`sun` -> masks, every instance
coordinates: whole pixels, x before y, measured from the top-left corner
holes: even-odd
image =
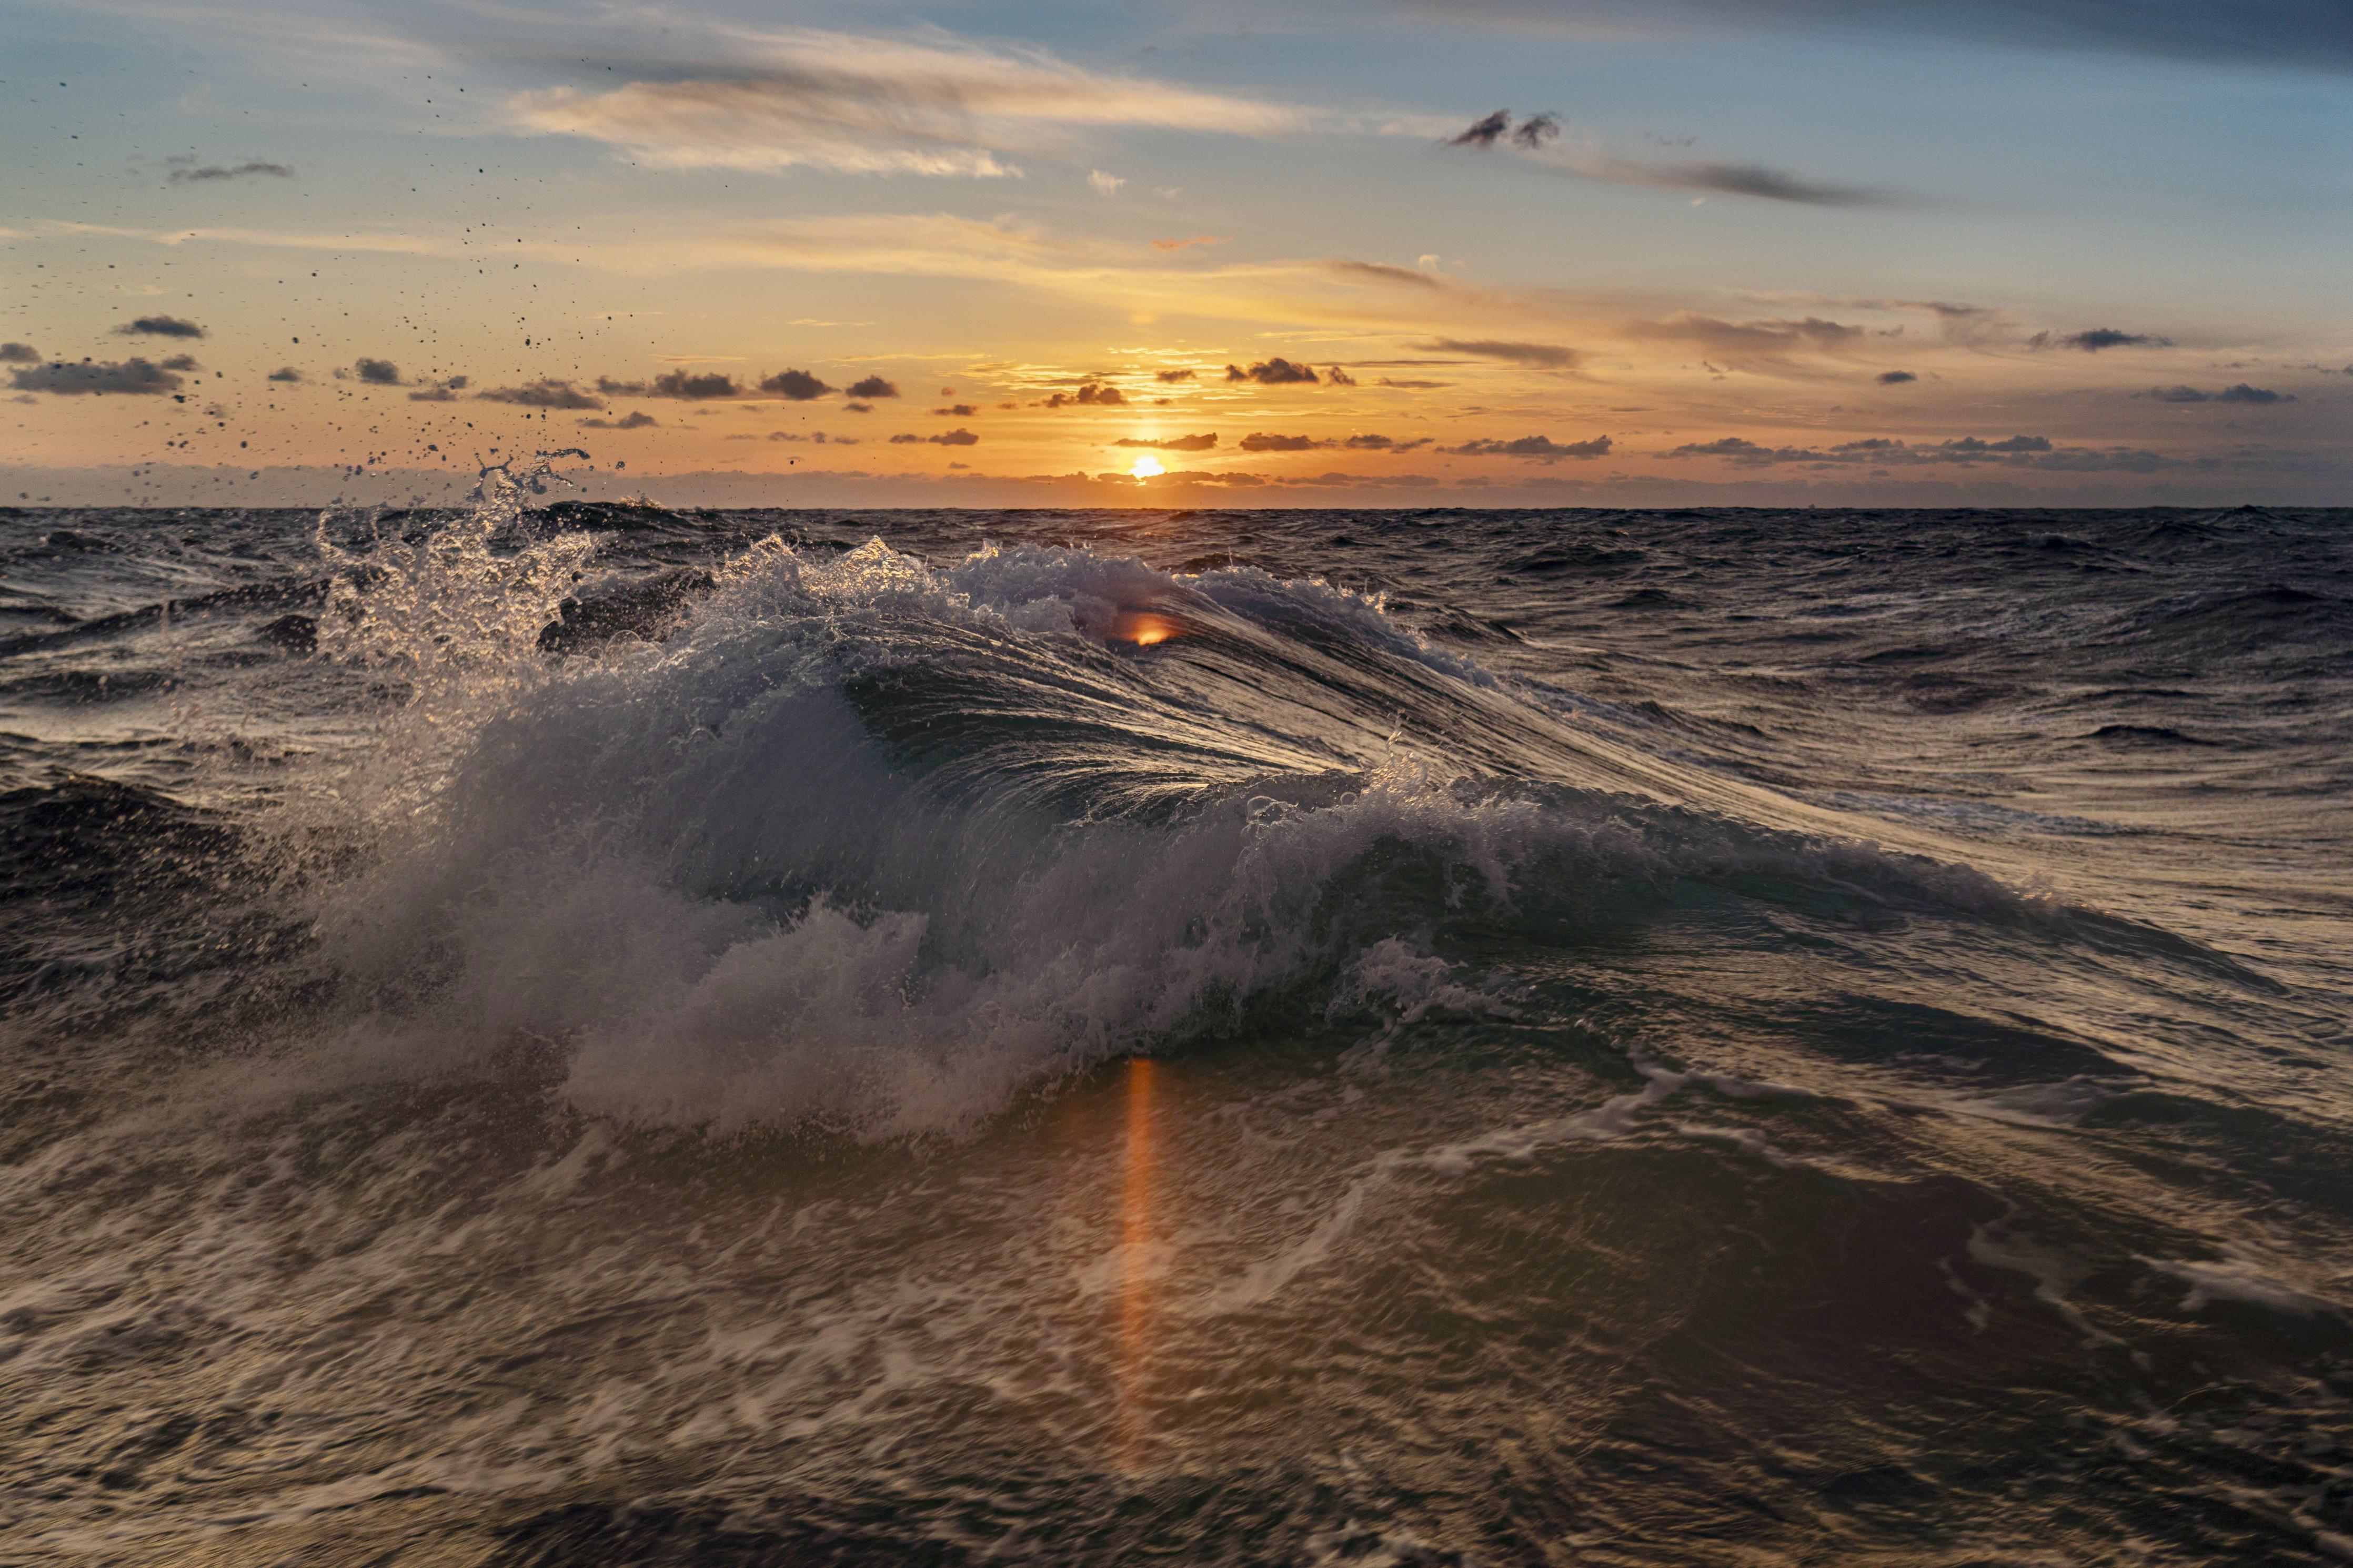
[[[1138,457],[1131,469],[1131,475],[1140,480],[1160,476],[1166,472],[1164,465],[1153,456],[1146,454]]]

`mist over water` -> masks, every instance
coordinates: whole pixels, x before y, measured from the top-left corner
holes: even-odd
[[[438,1563],[2328,1563],[2353,1554],[2353,1010],[2347,1005],[2353,583],[2345,512],[697,512],[557,503],[495,475],[482,505],[437,513],[0,511],[0,1562]]]

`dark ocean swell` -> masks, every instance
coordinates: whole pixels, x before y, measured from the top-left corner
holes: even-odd
[[[2334,513],[702,514],[525,502],[497,483],[483,507],[438,514],[13,513],[0,518],[0,1495],[26,1560],[606,1563],[1130,1562],[2327,1562],[2353,1552],[2353,1098],[2348,1067],[2347,517]]]

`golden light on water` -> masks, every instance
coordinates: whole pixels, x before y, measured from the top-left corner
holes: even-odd
[[[1119,1459],[1124,1468],[1136,1468],[1145,1437],[1142,1387],[1148,1362],[1150,1319],[1150,1268],[1154,1233],[1153,1207],[1155,1166],[1153,1097],[1155,1065],[1150,1058],[1135,1058],[1129,1061],[1125,1155],[1121,1209],[1119,1338],[1117,1371]]]
[[[1139,480],[1159,476],[1166,472],[1165,466],[1155,458],[1147,453],[1137,458],[1130,471],[1133,476]]]

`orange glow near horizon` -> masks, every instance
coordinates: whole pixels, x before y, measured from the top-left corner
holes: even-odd
[[[1119,1333],[1117,1353],[1117,1458],[1123,1469],[1137,1469],[1146,1436],[1143,1405],[1143,1383],[1148,1363],[1151,1308],[1149,1269],[1155,1229],[1153,1209],[1155,1152],[1153,1121],[1155,1062],[1139,1056],[1129,1062],[1125,1152],[1121,1212]]]
[[[1133,477],[1140,480],[1160,476],[1166,472],[1165,467],[1159,460],[1148,454],[1138,456],[1130,471]]]

